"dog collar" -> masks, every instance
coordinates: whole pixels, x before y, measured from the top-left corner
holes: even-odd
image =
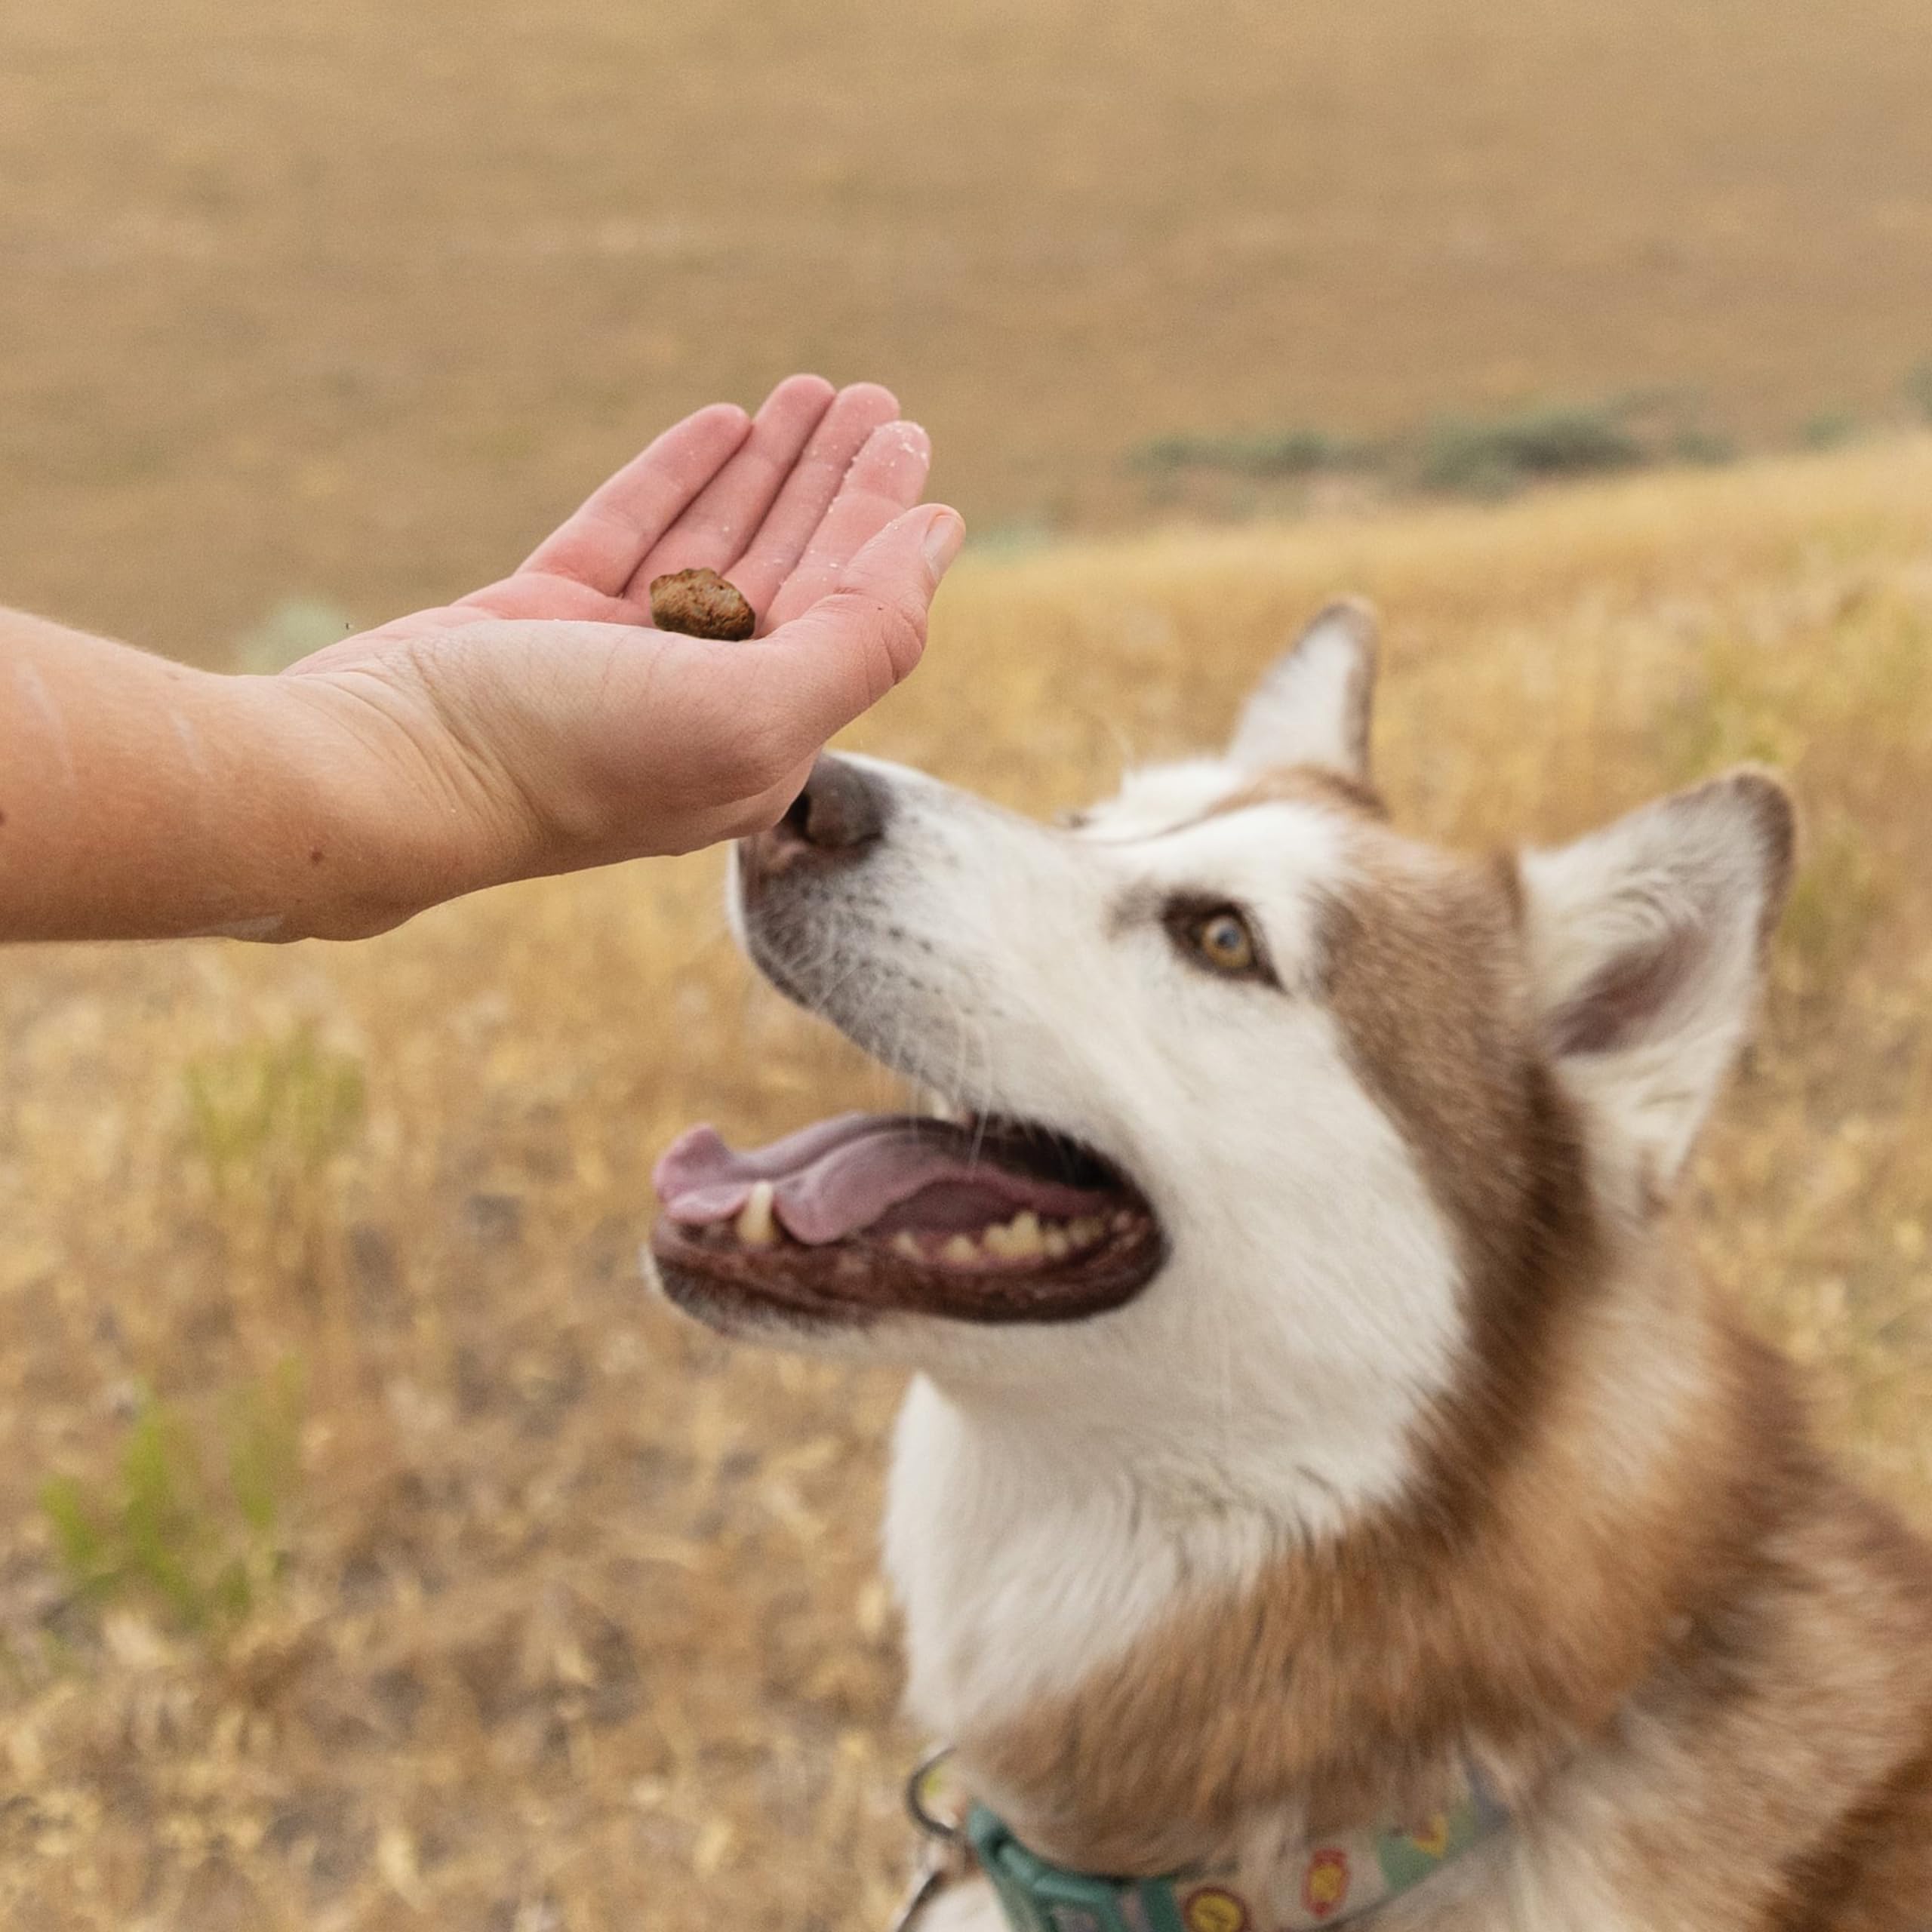
[[[1382,1831],[1367,1830],[1322,1838],[1287,1854],[1259,1884],[1252,1875],[1199,1869],[1154,1879],[1121,1879],[1078,1872],[1055,1865],[1024,1846],[995,1813],[975,1804],[963,1828],[978,1864],[997,1894],[1011,1932],[1310,1932],[1353,1921],[1427,1881],[1505,1823],[1507,1816],[1471,1771],[1447,1808],[1421,1822]]]

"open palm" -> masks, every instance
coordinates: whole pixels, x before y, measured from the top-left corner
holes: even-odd
[[[930,445],[885,389],[795,377],[778,386],[753,419],[726,405],[702,410],[668,431],[595,494],[511,576],[446,606],[423,611],[328,648],[284,674],[343,749],[343,783],[378,782],[374,804],[398,826],[398,910],[497,880],[695,847],[772,823],[796,793],[820,745],[910,670],[923,646],[928,604],[963,534],[956,514],[940,507],[913,511],[927,480]],[[729,576],[758,615],[753,639],[727,645],[654,629],[648,591],[654,577],[701,565]]]

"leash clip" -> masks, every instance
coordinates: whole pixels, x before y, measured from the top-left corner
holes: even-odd
[[[907,1779],[904,1790],[904,1806],[912,1823],[926,1838],[956,1846],[964,1842],[964,1833],[962,1824],[936,1814],[929,1794],[934,1781],[957,1752],[955,1746],[946,1745],[934,1750],[918,1764]]]
[[[906,1780],[903,1800],[908,1816],[921,1836],[921,1858],[891,1924],[888,1932],[909,1932],[932,1903],[964,1875],[971,1860],[965,1833],[961,1823],[945,1818],[934,1807],[931,1787],[955,1749],[949,1745],[933,1752],[917,1765]]]

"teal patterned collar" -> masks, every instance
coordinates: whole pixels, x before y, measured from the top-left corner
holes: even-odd
[[[1471,1773],[1446,1810],[1402,1829],[1359,1832],[1316,1840],[1291,1854],[1261,1886],[1206,1869],[1147,1880],[1118,1879],[1078,1873],[1055,1866],[1024,1847],[995,1814],[976,1804],[964,1829],[979,1865],[998,1894],[1012,1932],[1305,1932],[1348,1924],[1427,1881],[1506,1822],[1506,1815]]]

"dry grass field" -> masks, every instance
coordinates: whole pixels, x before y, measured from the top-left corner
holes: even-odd
[[[760,1135],[884,1089],[848,1049],[751,985],[722,935],[715,857],[518,888],[444,910],[371,944],[274,952],[212,944],[15,954],[0,971],[0,1917],[15,1928],[473,1928],[504,1932],[881,1924],[902,1855],[893,1622],[873,1575],[874,1520],[892,1383],[725,1348],[649,1302],[637,1276],[653,1153],[694,1117]],[[1779,948],[1763,1039],[1696,1170],[1686,1236],[1764,1329],[1814,1365],[1829,1432],[1878,1487],[1932,1516],[1931,876],[1923,833],[1932,787],[1932,439],[1718,472],[1654,475],[1487,508],[1420,509],[966,560],[944,593],[928,666],[857,737],[1033,811],[1106,788],[1121,762],[1214,738],[1248,680],[1316,601],[1340,587],[1375,597],[1389,624],[1380,762],[1404,820],[1458,841],[1562,834],[1736,758],[1783,764],[1803,801],[1810,855]]]
[[[1838,412],[1882,417],[1932,349],[1932,16],[1921,0],[1545,0],[1513,7],[1460,0],[21,0],[0,17],[0,597],[214,662],[288,597],[314,596],[371,622],[487,581],[662,422],[718,395],[749,400],[794,367],[894,383],[937,440],[937,482],[982,532],[1131,522],[1146,511],[1148,479],[1124,460],[1152,438],[1294,432],[1374,437],[1450,412],[1664,389],[1707,432],[1771,445]]]
[[[1376,598],[1389,622],[1381,763],[1402,816],[1451,840],[1558,835],[1738,757],[1792,773],[1810,854],[1780,943],[1764,1038],[1697,1171],[1686,1235],[1766,1330],[1815,1366],[1826,1426],[1876,1484],[1932,1518],[1932,439],[1908,432],[1907,374],[1932,358],[1932,17],[1923,0],[69,0],[0,11],[0,598],[211,664],[260,662],[491,579],[669,417],[804,366],[897,384],[980,540],[943,592],[927,667],[856,740],[1038,811],[1106,788],[1124,761],[1214,737],[1248,680],[1319,601],[1346,589]],[[51,949],[0,958],[0,1922],[23,1932],[614,1932],[880,1926],[901,1866],[895,1632],[872,1555],[890,1383],[728,1349],[651,1303],[638,1277],[654,1153],[694,1118],[756,1136],[890,1091],[847,1049],[752,986],[724,937],[715,857],[505,890],[356,947]],[[1394,469],[1269,478],[1257,448],[1422,438],[1438,417],[1622,398],[1707,459],[1728,438],[1756,461],[1641,474],[1490,507],[1429,500]],[[1233,454],[1218,469],[1144,460],[1160,444]]]

